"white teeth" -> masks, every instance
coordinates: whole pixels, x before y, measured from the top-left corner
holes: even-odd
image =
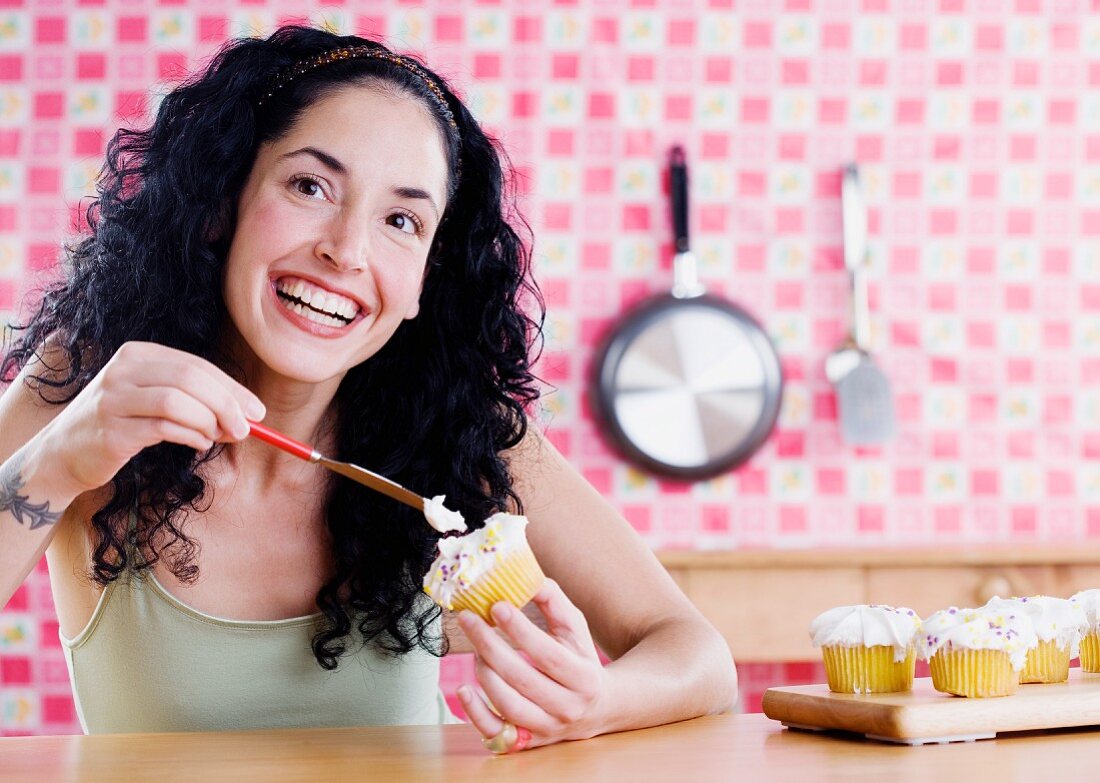
[[[318,320],[319,324],[333,322],[343,327],[347,321],[353,320],[359,311],[359,306],[352,300],[338,294],[320,289],[300,279],[289,278],[278,281],[276,285],[278,291],[287,297],[298,300],[296,303],[283,302],[291,309],[304,315],[311,312],[326,320]],[[300,304],[309,305],[300,311],[296,309]]]
[[[347,321],[328,315],[323,314],[301,304],[296,302],[289,302],[280,298],[280,303],[292,311],[312,322],[335,327],[345,327],[348,325]]]

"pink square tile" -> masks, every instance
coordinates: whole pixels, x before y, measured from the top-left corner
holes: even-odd
[[[794,282],[782,281],[775,284],[775,298],[774,303],[776,308],[782,310],[801,310],[804,306],[804,295],[805,289],[803,283],[799,282]]]
[[[702,506],[701,513],[703,530],[710,532],[726,532],[730,530],[730,509],[725,506],[721,506],[713,504],[707,504]]]
[[[857,529],[860,534],[882,533],[884,530],[885,509],[880,506],[862,506],[858,508],[857,514],[858,520]]]
[[[1020,162],[1033,161],[1036,156],[1037,138],[1032,135],[1018,135],[1010,137],[1009,158],[1014,162]]]
[[[627,204],[622,207],[621,218],[621,225],[624,230],[649,231],[651,226],[651,211],[649,206],[638,204]]]
[[[803,533],[807,531],[806,513],[806,509],[802,507],[790,506],[780,506],[779,511],[779,529],[780,533]]]
[[[656,60],[653,56],[647,55],[642,56],[633,56],[627,59],[627,77],[629,82],[649,82],[653,81],[655,77]]]
[[[1054,99],[1049,102],[1047,111],[1048,121],[1054,125],[1073,125],[1076,121],[1076,113],[1077,105],[1076,100],[1058,99]]]
[[[1009,457],[1015,459],[1033,459],[1036,454],[1035,434],[1032,432],[1024,431],[1009,433],[1007,437],[1007,449]]]
[[[6,654],[0,656],[0,684],[7,686],[27,686],[32,684],[33,680],[32,662],[30,656]]]
[[[1000,24],[978,24],[974,30],[974,46],[977,51],[986,53],[999,52],[1003,49],[1004,41],[1004,27]]]
[[[142,43],[146,41],[148,33],[147,29],[148,23],[148,18],[144,16],[122,16],[117,21],[117,40],[121,43]]]
[[[1074,474],[1068,470],[1051,470],[1047,472],[1046,490],[1048,494],[1054,497],[1073,497],[1075,493],[1075,483]]]
[[[881,136],[875,135],[861,135],[856,137],[856,158],[862,162],[871,163],[883,160],[883,140]],[[872,230],[877,232],[880,228],[877,224],[878,217],[877,210],[871,209],[869,216],[869,226]]]
[[[999,492],[999,471],[992,469],[976,469],[971,472],[970,480],[972,493],[979,496],[996,496]]]
[[[496,79],[501,77],[502,71],[502,59],[500,53],[478,53],[474,55],[473,62],[473,72],[475,77],[481,79]]]
[[[851,29],[850,24],[846,22],[836,22],[830,21],[822,24],[820,40],[822,49],[827,50],[846,50],[850,47]]]
[[[845,98],[838,97],[836,98],[822,98],[818,100],[818,121],[824,125],[843,125],[847,123],[848,117],[848,104]]]
[[[714,84],[728,84],[733,80],[734,68],[734,63],[732,57],[722,56],[714,56],[705,58],[704,67],[704,78],[707,83]]]
[[[899,98],[896,107],[895,118],[898,123],[904,125],[920,125],[924,122],[925,110],[925,102],[923,99],[911,98]]]
[[[1028,384],[1034,382],[1034,364],[1032,360],[1028,359],[1016,359],[1010,358],[1005,361],[1006,378],[1009,383]]]
[[[1034,87],[1038,85],[1039,81],[1039,64],[1034,61],[1019,61],[1014,63],[1012,75],[1012,84],[1017,87]]]
[[[1037,531],[1038,509],[1032,506],[1024,506],[1022,507],[1016,507],[1011,509],[1011,530],[1014,535],[1025,536],[1029,536],[1034,535]]]
[[[1001,106],[1000,101],[995,98],[989,98],[987,99],[975,99],[972,108],[972,118],[975,123],[981,125],[995,125],[1000,122]]]
[[[85,52],[77,54],[76,61],[76,75],[79,80],[102,80],[106,74],[106,60],[105,55],[98,53]]]
[[[770,101],[766,98],[750,97],[742,98],[741,105],[741,120],[747,124],[761,124],[765,123],[769,120],[770,110]]]
[[[743,495],[764,495],[768,492],[767,481],[767,472],[761,468],[744,467],[737,472],[737,478],[738,494]]]
[[[965,74],[963,62],[950,61],[948,62],[939,62],[936,66],[936,84],[941,87],[957,87],[963,83]]]
[[[933,511],[933,525],[935,532],[939,534],[950,535],[958,534],[962,529],[962,514],[960,508],[952,506],[936,506]]]
[[[772,26],[771,22],[765,21],[754,20],[752,21],[746,21],[743,27],[743,44],[746,49],[766,49],[771,47],[772,43]]]
[[[23,57],[19,55],[0,55],[0,81],[16,82],[23,80]]]
[[[618,43],[619,37],[618,20],[613,17],[598,17],[592,20],[591,27],[591,42],[595,44],[614,44]]]
[[[898,495],[903,496],[921,496],[924,492],[924,473],[922,469],[918,468],[906,468],[895,471],[895,490]]]
[[[671,46],[693,46],[696,42],[696,21],[693,19],[671,19],[667,21],[666,32],[666,42]]]
[[[1066,350],[1070,348],[1072,340],[1071,325],[1065,322],[1045,322],[1042,326],[1042,343],[1044,348],[1056,350]]]
[[[225,16],[217,16],[204,15],[199,16],[197,25],[199,42],[219,42],[223,41],[227,38],[228,20]],[[370,29],[360,24],[358,29],[365,30]]]
[[[846,489],[846,474],[844,470],[839,468],[818,468],[815,473],[815,486],[816,490],[820,495],[832,497],[845,495]]]
[[[64,17],[44,16],[35,19],[35,32],[34,39],[37,44],[49,44],[62,43],[66,40],[67,26]]]
[[[924,50],[927,46],[927,28],[925,24],[921,23],[906,23],[899,25],[898,31],[898,40],[899,48],[903,50],[918,51]]]
[[[522,15],[514,17],[512,32],[512,39],[513,43],[530,43],[539,42],[542,37],[542,28],[543,20],[537,16],[528,16]]]
[[[691,119],[692,115],[693,98],[689,95],[671,95],[666,97],[664,108],[664,119],[667,121],[686,121]]]

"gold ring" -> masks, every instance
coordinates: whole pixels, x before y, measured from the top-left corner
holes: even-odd
[[[519,737],[516,726],[510,722],[504,721],[501,729],[497,734],[490,738],[481,740],[485,748],[495,754],[505,754],[514,750]]]

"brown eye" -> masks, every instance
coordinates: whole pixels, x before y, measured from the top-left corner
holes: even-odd
[[[392,214],[388,219],[389,223],[403,232],[410,234],[419,234],[422,228],[421,224],[413,215],[401,212]]]
[[[292,179],[291,185],[296,192],[309,198],[324,198],[324,192],[319,181],[310,177],[300,176]]]

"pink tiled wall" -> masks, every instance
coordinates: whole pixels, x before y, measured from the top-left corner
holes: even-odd
[[[343,30],[384,34],[400,50],[420,52],[454,81],[486,124],[501,137],[522,174],[523,208],[537,235],[538,274],[550,306],[542,374],[556,389],[546,398],[544,420],[554,441],[655,547],[735,548],[834,545],[898,546],[965,541],[1085,541],[1100,532],[1100,175],[1100,18],[1087,0],[441,0],[302,4],[239,0],[0,0],[0,317],[13,310],[27,286],[51,269],[78,199],[89,191],[105,141],[120,122],[141,121],[155,94],[231,35],[302,17]],[[692,166],[693,242],[706,286],[751,308],[775,338],[789,382],[778,430],[764,449],[739,472],[692,486],[659,482],[620,463],[599,437],[585,402],[585,377],[595,343],[626,306],[671,285],[669,225],[662,181],[666,149],[684,143]],[[900,436],[885,450],[852,452],[838,438],[835,399],[821,371],[824,358],[846,330],[847,296],[840,255],[839,166],[854,157],[863,162],[871,214],[875,345],[896,392]],[[0,616],[0,732],[55,732],[75,729],[44,570],[39,569]],[[747,707],[768,683],[821,678],[815,664],[742,666]],[[469,672],[469,659],[456,659],[444,675],[449,688]]]

